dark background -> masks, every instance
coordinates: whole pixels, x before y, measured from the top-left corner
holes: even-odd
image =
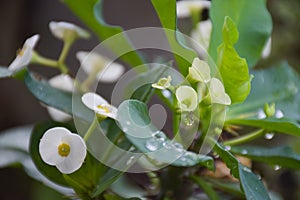
[[[67,21],[72,22],[80,26],[85,27],[68,9],[67,7],[58,0],[0,0],[0,65],[4,66],[8,66],[15,57],[17,48],[21,48],[25,39],[36,33],[40,34],[41,37],[36,49],[42,55],[52,58],[57,58],[61,50],[62,42],[54,38],[49,31],[48,27],[49,21]],[[272,35],[273,41],[272,53],[269,59],[259,63],[259,67],[264,67],[283,59],[287,59],[292,66],[299,70],[300,34],[300,0],[288,0],[284,1],[272,0],[268,0],[268,7],[272,15],[274,23],[274,30]],[[1,93],[0,104],[0,131],[17,126],[36,123],[45,120],[49,119],[47,112],[39,103],[28,91],[22,82],[14,79],[0,79],[0,89]],[[108,23],[122,26],[125,30],[138,27],[159,26],[159,22],[156,16],[149,0],[104,0],[104,16]],[[10,168],[0,169],[0,200],[29,199],[46,199],[38,195],[46,190],[43,186],[27,177],[25,173],[19,170]],[[74,46],[66,62],[72,67],[73,74],[79,68],[79,63],[75,57],[75,53],[79,50],[91,50],[98,44],[98,40],[94,36],[89,40],[78,40]],[[55,69],[45,69],[38,66],[31,66],[34,70],[40,72],[44,75],[50,77],[58,73]],[[189,20],[179,21],[179,25],[183,27]],[[189,30],[183,30],[185,33]]]

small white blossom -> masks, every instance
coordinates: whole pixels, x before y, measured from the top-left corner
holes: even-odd
[[[59,89],[69,92],[72,92],[74,88],[74,80],[68,75],[64,74],[60,74],[58,75],[53,77],[49,80],[49,84],[53,87]],[[70,120],[72,118],[71,115],[68,114],[58,109],[48,106],[47,105],[47,110],[51,118],[56,121],[62,122]]]
[[[105,99],[98,95],[99,94],[89,92],[84,94],[81,99],[82,99],[83,104],[98,114],[103,117],[107,117],[115,119],[117,118],[117,108],[109,104]]]
[[[76,55],[81,64],[81,66],[84,72],[88,74],[95,73],[96,71],[97,75],[97,79],[100,81],[107,82],[114,82],[118,80],[124,72],[125,71],[125,67],[119,63],[113,62],[108,58],[101,55],[97,53],[80,51]]]
[[[216,78],[212,78],[210,84],[209,90],[211,98],[212,103],[222,104],[225,105],[229,105],[231,104],[231,100],[227,93],[225,91],[224,87],[222,83],[219,79]]]
[[[208,83],[211,79],[210,72],[210,68],[207,63],[208,62],[203,61],[196,57],[193,61],[192,65],[189,69],[189,77],[190,77],[194,80],[200,82]]]
[[[68,22],[59,22],[51,21],[49,24],[49,28],[52,33],[55,37],[59,39],[64,40],[68,38],[70,33],[73,34],[75,34],[76,37],[83,38],[89,38],[90,36],[90,34],[85,30],[79,27],[78,26]]]
[[[41,139],[39,145],[39,150],[42,160],[49,165],[56,166],[57,169],[64,174],[69,174],[74,172],[80,168],[83,163],[87,153],[86,149],[86,145],[83,139],[77,134],[71,133],[68,129],[61,127],[57,127],[47,130]]]
[[[167,76],[169,77],[166,77],[159,79],[160,80],[156,83],[152,84],[152,87],[155,88],[163,90],[169,88],[171,86],[171,82],[172,80],[171,76]]]
[[[207,19],[209,20],[201,21],[199,22],[194,30],[192,30],[191,34],[191,38],[197,42],[195,45],[194,41],[192,44],[195,49],[199,54],[202,57],[206,57],[207,55],[207,49],[208,51],[211,35],[212,29],[212,25],[211,20]]]
[[[24,44],[22,48],[18,53],[16,58],[14,60],[9,66],[8,69],[13,72],[19,71],[20,70],[24,67],[29,64],[32,58],[34,48],[37,43],[39,39],[39,35],[37,34],[27,39]]]
[[[179,18],[183,18],[191,16],[191,12],[194,10],[199,10],[206,8],[210,8],[211,3],[210,1],[202,0],[182,0],[177,2],[177,17]]]
[[[181,110],[184,111],[191,112],[195,110],[197,108],[198,104],[198,96],[196,92],[193,88],[189,86],[184,85],[179,87],[176,90],[176,97],[178,101],[178,104]]]

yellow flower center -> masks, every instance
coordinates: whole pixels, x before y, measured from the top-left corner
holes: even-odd
[[[59,145],[58,148],[58,154],[63,157],[67,157],[68,156],[70,152],[70,148],[69,144],[63,143]]]
[[[102,105],[98,105],[97,108],[103,110],[104,110],[105,113],[110,113],[111,111],[108,105],[106,105],[100,104]]]
[[[17,52],[17,56],[21,56],[21,58],[24,54],[26,48],[25,47],[21,49],[18,49]]]

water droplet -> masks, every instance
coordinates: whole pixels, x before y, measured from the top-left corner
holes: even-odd
[[[123,132],[127,132],[128,130],[128,128],[124,127],[123,128]]]
[[[176,151],[183,152],[184,151],[183,146],[179,143],[176,142],[172,145],[174,146]]]
[[[231,149],[231,146],[227,145],[226,147],[225,145],[225,150],[228,151],[232,150]]]
[[[155,139],[154,138],[150,138],[150,139],[146,141],[145,147],[150,151],[155,151],[160,147],[160,143]]]
[[[183,156],[181,156],[180,159],[181,161],[186,162],[187,160],[187,158]]]
[[[164,141],[162,145],[167,149],[171,149],[175,146],[171,143],[173,142],[167,141],[165,143]]]
[[[243,170],[250,173],[253,172],[247,167],[243,167]]]
[[[277,165],[275,165],[274,168],[275,171],[277,171],[281,169],[281,166]]]
[[[241,153],[243,154],[241,155],[247,155],[248,153],[249,152],[245,149],[243,149]]]
[[[153,137],[157,140],[161,142],[163,142],[167,139],[166,138],[165,134],[161,131],[156,131],[156,132],[152,134],[152,138]]]
[[[183,121],[186,126],[192,126],[194,123],[195,122],[194,117],[192,112],[188,113],[183,115]]]
[[[218,154],[215,152],[213,152],[213,157],[217,159],[218,158],[220,157],[219,154]]]
[[[126,121],[127,126],[128,125],[131,125],[131,122],[130,121]]]
[[[265,139],[270,140],[274,138],[274,133],[266,133],[264,137]]]
[[[262,180],[262,178],[260,174],[257,174],[257,178],[260,180]]]
[[[198,155],[194,153],[190,152],[186,151],[188,152],[185,152],[183,156],[184,156],[192,161],[197,160],[198,160]]]
[[[171,92],[168,90],[162,90],[162,92],[163,96],[167,98],[171,97]]]
[[[126,163],[126,165],[128,165],[132,164],[135,158],[134,156],[131,156]]]
[[[280,110],[276,110],[275,115],[276,118],[283,118],[284,116],[283,112],[279,109]]]
[[[266,115],[264,111],[262,110],[264,109],[259,109],[257,115],[258,119],[262,119],[266,118]]]

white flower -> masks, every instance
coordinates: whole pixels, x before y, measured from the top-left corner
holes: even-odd
[[[224,87],[222,83],[219,79],[215,78],[212,78],[210,84],[209,90],[211,98],[212,103],[222,104],[225,105],[229,105],[231,104],[231,100],[229,96],[226,93]]]
[[[177,17],[179,18],[183,18],[188,17],[190,16],[192,11],[195,10],[199,10],[199,11],[204,8],[210,8],[211,2],[209,1],[201,0],[195,1],[197,0],[184,0],[177,2]]]
[[[262,58],[264,58],[264,59],[269,57],[269,56],[271,52],[271,46],[272,40],[270,36],[268,40],[266,43],[262,52]]]
[[[171,76],[167,76],[169,77],[166,77],[159,79],[160,80],[156,83],[152,84],[152,87],[155,88],[163,90],[169,88],[171,86],[171,82],[172,80]]]
[[[49,81],[49,83],[52,87],[63,90],[68,92],[72,92],[74,88],[74,81],[69,75],[63,74],[59,74],[59,75],[52,77]],[[62,111],[52,107],[48,106],[47,105],[47,110],[51,118],[56,121],[62,122],[70,120],[72,118],[71,115],[68,114]]]
[[[86,145],[83,139],[77,134],[71,133],[68,129],[61,127],[57,127],[47,130],[41,139],[39,145],[39,150],[42,160],[49,165],[56,166],[59,171],[65,174],[69,174],[74,172],[80,168],[83,163],[87,153],[86,149]]]
[[[89,92],[84,94],[81,99],[82,99],[83,104],[98,114],[103,117],[109,117],[115,119],[117,118],[117,108],[109,104],[105,99],[98,95],[99,94]]]
[[[207,19],[209,20],[201,21],[199,22],[194,30],[192,30],[191,35],[192,39],[194,39],[197,43],[196,45],[193,41],[192,44],[193,46],[200,56],[205,57],[206,57],[209,46],[212,29],[212,25],[211,20]]]
[[[9,66],[8,69],[13,72],[18,71],[30,63],[31,59],[32,59],[33,51],[39,39],[39,35],[37,34],[27,39],[24,44],[22,48],[18,53],[16,58],[14,60]]]
[[[96,71],[97,75],[97,79],[100,81],[107,82],[114,82],[118,80],[124,72],[125,70],[124,66],[118,63],[114,62],[113,62],[106,57],[103,56],[97,53],[91,52],[85,52],[81,51],[76,54],[76,55],[81,64],[83,71],[84,71],[88,74],[95,73]]]
[[[190,112],[195,110],[197,108],[198,102],[198,96],[196,92],[192,87],[183,85],[183,86],[178,87],[176,91],[176,97],[178,101],[179,106],[182,111],[186,111]]]
[[[203,61],[196,57],[197,58],[194,58],[192,65],[189,69],[189,74],[188,76],[192,78],[194,80],[200,82],[208,83],[211,79],[210,72],[210,68],[207,63],[208,62]]]
[[[70,34],[74,34],[76,37],[83,38],[89,38],[90,36],[90,34],[85,30],[79,27],[78,26],[68,22],[59,22],[51,21],[49,24],[49,28],[53,35],[57,38],[63,40],[67,39],[70,35]]]

